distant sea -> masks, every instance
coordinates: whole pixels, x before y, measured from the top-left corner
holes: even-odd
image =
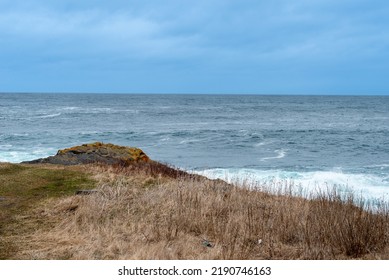
[[[155,160],[211,177],[232,180],[251,180],[265,184],[277,182],[291,182],[297,186],[310,189],[336,186],[369,196],[380,198],[389,196],[389,96],[372,97],[366,96],[273,96],[241,95],[135,95],[93,94],[0,94],[0,161],[14,163],[54,155],[59,149],[90,142],[98,141],[138,147]]]

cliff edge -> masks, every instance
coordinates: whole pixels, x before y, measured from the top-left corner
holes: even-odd
[[[121,146],[107,143],[96,142],[59,150],[55,156],[28,161],[22,163],[36,164],[43,163],[66,165],[73,165],[94,163],[113,164],[117,164],[125,166],[135,162],[150,162],[149,158],[140,148]]]

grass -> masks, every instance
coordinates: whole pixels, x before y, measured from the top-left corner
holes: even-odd
[[[47,220],[33,212],[34,207],[43,201],[52,198],[65,197],[74,194],[75,190],[93,188],[95,183],[86,172],[78,168],[66,168],[54,166],[40,166],[9,164],[0,164],[0,195],[1,199],[0,204],[0,259],[8,258],[12,256],[15,250],[19,250],[18,244],[20,244],[19,235],[34,233],[37,229],[46,228],[49,224]]]
[[[23,229],[23,223],[13,221],[20,233],[6,233],[15,246],[3,257],[14,259],[389,259],[389,210],[385,203],[378,209],[369,207],[362,200],[350,195],[346,200],[335,191],[317,194],[310,199],[293,197],[289,190],[281,191],[276,195],[255,186],[234,186],[219,180],[212,181],[200,176],[190,175],[159,163],[151,162],[146,164],[135,164],[128,166],[95,166],[83,167],[83,171],[65,168],[29,167],[17,165],[9,166],[7,171],[0,169],[0,178],[10,176],[30,183],[26,190],[19,185],[19,190],[36,203],[27,207],[32,225],[29,230]],[[85,174],[93,174],[97,192],[87,196],[72,195],[78,183],[62,184],[62,180],[74,176],[91,182]],[[57,175],[57,169],[71,176]],[[46,227],[34,221],[45,221]],[[28,173],[35,174],[33,178]]]

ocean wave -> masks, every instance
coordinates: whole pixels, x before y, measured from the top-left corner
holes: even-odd
[[[282,149],[278,149],[274,151],[276,154],[276,156],[272,157],[265,157],[260,159],[260,161],[266,161],[276,159],[280,159],[285,157],[286,155],[286,150]]]
[[[66,114],[91,114],[108,113],[112,114],[119,113],[130,113],[137,114],[141,111],[138,109],[122,109],[107,107],[77,107],[73,106],[75,107],[66,107],[58,108],[58,111],[59,110]]]
[[[80,135],[84,136],[82,135],[89,135],[87,136],[91,135],[95,135],[100,134],[102,133],[98,131],[82,131],[84,132],[79,132],[79,136]]]
[[[260,147],[272,144],[274,141],[266,140],[264,141],[262,141],[254,144],[253,146],[256,147]]]
[[[5,145],[1,144],[0,145],[0,149],[6,148],[10,148],[14,145],[8,144],[3,144]]]
[[[185,140],[181,140],[179,143],[180,145],[187,144],[191,144],[200,142],[204,142],[204,139],[200,140],[202,139],[183,139]]]
[[[1,140],[6,142],[9,141],[11,142],[20,139],[27,139],[31,136],[30,135],[29,133],[14,133],[10,134],[0,134],[0,138]],[[9,144],[2,144],[5,145],[11,145]]]
[[[158,141],[165,142],[170,141],[170,137],[163,137]]]
[[[358,196],[361,195],[368,198],[380,199],[384,198],[389,200],[389,182],[386,178],[371,174],[360,174],[344,173],[338,169],[329,171],[310,171],[304,172],[296,171],[274,170],[264,170],[241,168],[232,168],[228,169],[222,168],[216,168],[199,171],[191,171],[191,172],[205,176],[211,179],[221,179],[230,183],[234,183],[239,185],[276,187],[279,186],[293,186],[298,193],[310,194],[330,190],[334,187],[348,193],[352,192]]]
[[[21,163],[19,162],[33,160],[35,159],[42,158],[54,155],[56,153],[57,149],[52,148],[36,147],[32,147],[31,150],[25,149],[20,149],[16,151],[4,150],[0,150],[0,162]]]
[[[380,168],[384,168],[389,167],[389,164],[377,164],[373,165],[369,165],[365,167],[372,168],[378,168],[376,167]]]
[[[44,119],[55,118],[62,115],[62,113],[53,113],[49,114],[41,113],[42,114],[32,115],[33,116],[29,115],[25,116],[16,118],[16,120],[24,120],[31,121],[35,120]]]
[[[67,106],[69,107],[64,107],[60,108],[61,110],[66,111],[75,111],[73,110],[83,109],[81,107]]]
[[[33,119],[42,119],[49,118],[53,118],[57,117],[61,115],[61,113],[53,113],[55,114],[51,114],[36,116],[30,118]]]

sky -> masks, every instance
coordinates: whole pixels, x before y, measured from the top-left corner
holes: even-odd
[[[389,0],[280,0],[190,0],[112,0],[108,1],[92,0],[0,0],[0,92],[62,92],[115,93],[187,93],[260,94],[338,94],[389,95]]]

